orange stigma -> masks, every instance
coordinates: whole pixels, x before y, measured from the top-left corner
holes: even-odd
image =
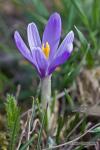
[[[44,43],[42,46],[42,49],[47,59],[49,57],[50,51],[50,45],[48,43],[47,41],[44,47]]]

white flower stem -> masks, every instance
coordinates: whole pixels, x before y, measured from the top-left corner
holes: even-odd
[[[49,104],[51,97],[51,76],[48,76],[42,79],[41,80],[41,98],[42,108],[45,109],[46,109],[47,103],[49,106]]]
[[[47,119],[49,122],[50,116],[50,108],[51,94],[51,75],[46,77],[42,79],[41,80],[41,99],[42,109],[45,110],[47,109]]]

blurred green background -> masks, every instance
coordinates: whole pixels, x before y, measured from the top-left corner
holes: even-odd
[[[27,38],[26,31],[28,23],[33,22],[37,24],[41,37],[46,23],[50,15],[54,12],[60,13],[62,20],[62,34],[61,41],[70,30],[72,30],[75,32],[74,51],[68,62],[61,66],[53,73],[52,82],[52,95],[56,90],[60,92],[64,90],[64,88],[68,88],[74,84],[77,76],[84,67],[90,69],[98,67],[100,64],[100,0],[43,0],[0,0],[0,108],[3,108],[5,97],[7,93],[11,93],[18,98],[19,102],[23,102],[26,101],[29,105],[31,102],[31,96],[38,96],[38,91],[39,77],[38,77],[34,67],[25,60],[19,53],[15,45],[13,37],[14,31],[18,30],[24,38],[27,43]],[[76,30],[74,26],[76,26],[83,34],[87,40],[89,46],[88,53],[85,46],[85,41],[81,42],[79,38]],[[87,58],[84,60],[84,56]]]

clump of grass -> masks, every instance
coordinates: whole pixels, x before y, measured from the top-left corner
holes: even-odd
[[[10,95],[7,95],[5,106],[6,106],[7,120],[8,133],[9,137],[9,142],[10,140],[9,144],[9,148],[10,150],[14,150],[15,148],[15,147],[19,133],[20,125],[20,110],[18,106],[17,107],[17,102],[14,96]]]

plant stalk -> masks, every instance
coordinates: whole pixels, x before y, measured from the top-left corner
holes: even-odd
[[[49,105],[51,97],[51,75],[46,77],[42,79],[41,80],[41,100],[42,108],[45,109],[46,109],[47,105]]]
[[[51,75],[46,77],[42,79],[41,80],[41,103],[43,111],[48,110],[46,111],[47,113],[47,125],[48,127],[47,128],[49,129],[49,123],[48,123],[50,120],[50,116],[51,112],[50,109],[51,95]]]

